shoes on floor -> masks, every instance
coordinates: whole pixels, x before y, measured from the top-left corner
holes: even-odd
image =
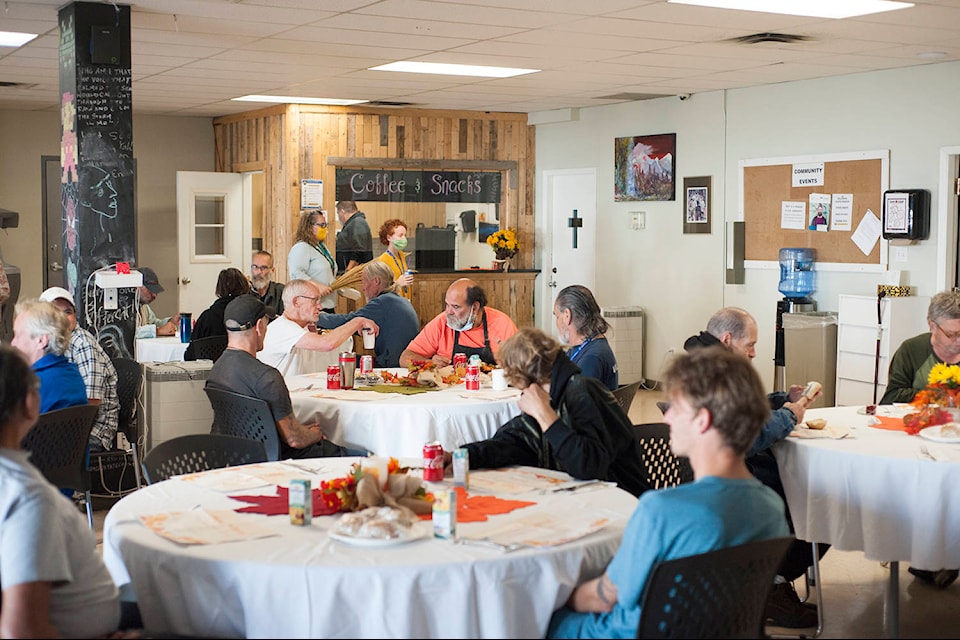
[[[787,628],[803,628],[816,627],[818,623],[818,613],[816,607],[810,603],[801,603],[792,583],[786,582],[773,585],[765,609],[766,624]]]
[[[911,566],[908,568],[908,572],[916,577],[929,584],[936,586],[937,588],[944,589],[951,585],[957,579],[960,572],[956,569],[951,570],[945,569],[934,571],[930,570],[918,569]]]

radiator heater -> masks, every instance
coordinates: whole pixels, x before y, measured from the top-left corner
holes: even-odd
[[[601,308],[601,314],[611,327],[606,336],[616,358],[618,366],[619,380],[621,385],[643,380],[644,320],[643,308],[638,306],[621,306]]]
[[[203,388],[213,363],[208,360],[160,363],[156,362],[144,363],[145,453],[161,442],[183,435],[210,433],[213,420],[213,410]]]

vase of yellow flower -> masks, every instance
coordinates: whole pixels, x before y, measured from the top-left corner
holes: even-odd
[[[499,230],[487,237],[486,242],[494,250],[496,258],[493,262],[493,269],[500,271],[505,271],[509,270],[509,260],[516,255],[520,247],[516,232],[512,229],[508,228]]]
[[[910,405],[918,411],[907,414],[903,420],[908,433],[915,434],[924,428],[937,425],[960,420],[960,366],[940,363],[933,366],[928,377],[927,387],[916,394]]]

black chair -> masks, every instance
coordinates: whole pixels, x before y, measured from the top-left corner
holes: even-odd
[[[111,360],[117,373],[117,389],[119,404],[117,433],[123,433],[131,448],[105,452],[95,452],[91,454],[90,467],[94,474],[112,459],[118,457],[129,458],[134,472],[137,489],[143,486],[140,470],[141,448],[139,433],[138,401],[141,390],[143,378],[142,365],[135,360],[126,358],[112,358]]]
[[[646,423],[635,426],[643,452],[643,463],[647,476],[646,480],[651,487],[658,489],[676,486],[680,484],[693,481],[694,477],[693,471],[687,458],[677,456],[670,450],[670,432],[669,425],[662,423]]]
[[[143,471],[148,484],[153,484],[174,476],[227,467],[268,461],[263,444],[255,440],[222,434],[211,433],[183,435],[160,443],[149,451],[143,459]]]
[[[774,579],[793,537],[783,537],[749,543],[659,563],[652,571],[644,590],[637,638],[765,638],[764,611]]]
[[[642,380],[633,383],[620,385],[616,390],[612,391],[615,398],[622,408],[625,414],[629,415],[629,410],[641,384]]]
[[[184,354],[184,360],[207,360],[216,361],[227,347],[227,336],[209,336],[191,341]]]
[[[90,475],[87,468],[88,441],[99,406],[87,404],[47,412],[40,415],[36,424],[22,440],[21,447],[31,453],[30,461],[44,476],[49,482],[61,489],[72,489],[84,493],[86,510],[89,526],[94,529],[92,513]]]
[[[205,391],[210,401],[214,415],[211,433],[231,435],[258,441],[263,444],[268,461],[277,461],[280,455],[280,441],[275,421],[269,405],[265,400],[220,389],[206,387]]]

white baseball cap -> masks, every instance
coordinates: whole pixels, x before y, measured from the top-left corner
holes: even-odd
[[[51,287],[42,292],[39,298],[41,301],[52,302],[58,299],[63,299],[69,302],[75,309],[76,305],[72,294],[67,290],[61,287]]]

